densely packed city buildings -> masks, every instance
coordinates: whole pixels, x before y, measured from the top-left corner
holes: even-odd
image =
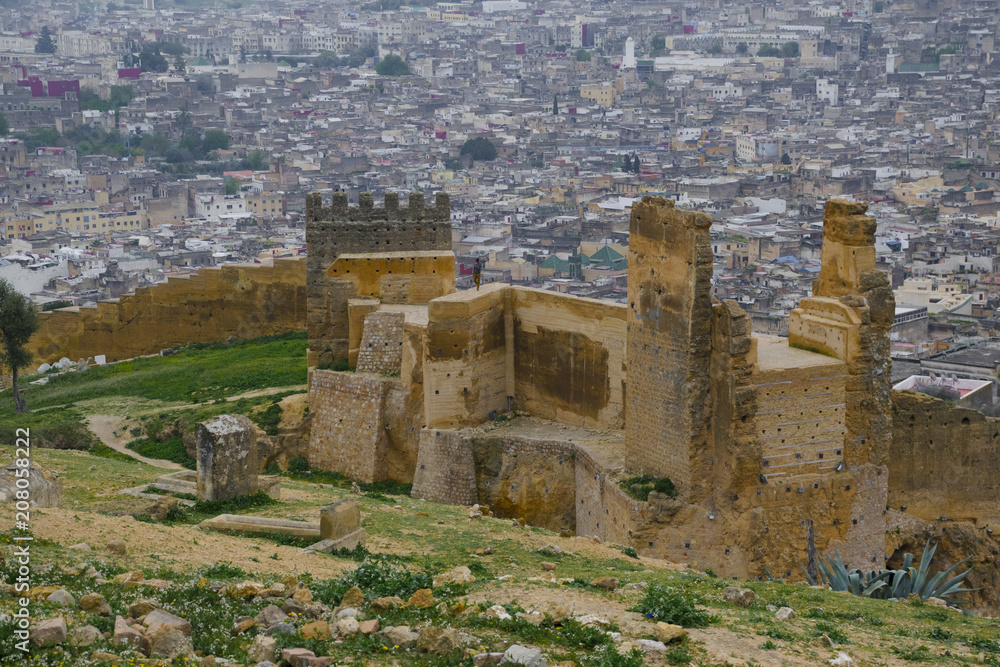
[[[335,193],[438,192],[449,193],[459,286],[471,284],[474,259],[481,258],[485,282],[500,281],[625,302],[630,207],[651,193],[712,214],[713,295],[738,300],[758,332],[787,335],[790,310],[808,293],[820,267],[823,204],[830,197],[867,201],[876,220],[878,264],[895,288],[894,375],[904,378],[917,371],[996,380],[1000,355],[989,343],[1000,328],[993,310],[1000,296],[1000,141],[996,0],[803,3],[567,2],[496,0],[411,5],[385,0],[364,4],[313,1],[85,3],[14,3],[0,17],[0,107],[9,129],[0,146],[0,274],[44,308],[84,306],[211,265],[304,255],[304,205],[306,192]]]

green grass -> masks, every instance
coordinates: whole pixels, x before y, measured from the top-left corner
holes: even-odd
[[[20,415],[14,415],[12,402],[9,411],[5,412],[4,401],[11,392],[3,392],[0,397],[0,442],[14,443],[18,429],[25,428],[29,429],[31,446],[59,449],[71,449],[86,450],[98,441],[86,427],[83,414],[77,409],[71,406],[35,411]]]
[[[144,457],[148,458],[171,461],[192,470],[197,469],[197,461],[188,455],[182,439],[177,436],[164,442],[159,442],[149,439],[139,439],[129,442],[126,447]]]
[[[51,377],[45,386],[24,386],[24,398],[32,410],[106,397],[118,396],[174,402],[203,402],[263,389],[304,384],[307,380],[306,359],[306,333],[290,333],[228,344],[190,345],[172,356],[140,358],[91,369],[83,373],[68,373]],[[0,415],[13,415],[13,397],[10,391],[0,393]]]

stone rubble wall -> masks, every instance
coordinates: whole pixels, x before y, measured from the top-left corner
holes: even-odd
[[[366,372],[384,375],[398,375],[401,370],[403,348],[405,314],[394,312],[377,311],[367,315],[364,320],[364,328],[357,361],[357,372]]]

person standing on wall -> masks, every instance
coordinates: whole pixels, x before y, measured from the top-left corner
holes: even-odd
[[[481,265],[480,260],[478,257],[475,261],[473,273],[474,281],[477,291],[479,291],[481,283]]]

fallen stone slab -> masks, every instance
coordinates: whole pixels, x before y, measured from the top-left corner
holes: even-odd
[[[222,514],[202,522],[199,526],[203,529],[226,533],[243,532],[266,534],[279,534],[307,538],[318,538],[320,534],[320,522],[303,521],[247,515]]]
[[[315,552],[333,553],[344,549],[352,551],[359,546],[364,546],[366,542],[367,532],[362,528],[337,539],[324,539],[306,548]]]

